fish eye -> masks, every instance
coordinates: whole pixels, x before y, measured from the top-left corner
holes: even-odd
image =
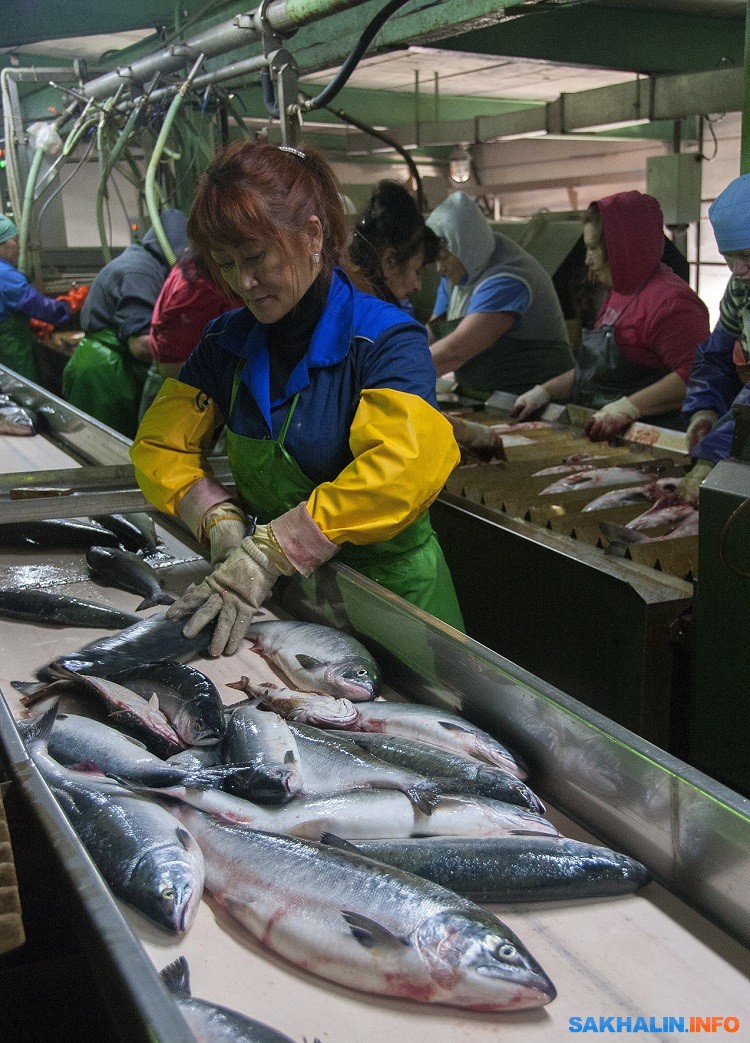
[[[161,897],[165,900],[170,901],[176,899],[176,890],[172,887],[165,887],[161,893]]]
[[[497,955],[505,959],[513,958],[516,954],[516,948],[511,943],[507,942],[498,946]]]

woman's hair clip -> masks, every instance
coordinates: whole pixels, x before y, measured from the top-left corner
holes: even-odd
[[[296,155],[299,159],[304,160],[307,158],[304,152],[294,147],[283,145],[279,145],[278,148],[282,151]]]

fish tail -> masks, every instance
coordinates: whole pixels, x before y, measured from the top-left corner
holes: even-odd
[[[160,976],[171,993],[184,997],[190,997],[191,995],[189,972],[189,966],[187,960],[184,956],[180,956],[172,963],[167,966],[160,972]]]
[[[37,717],[29,719],[28,726],[25,728],[23,737],[25,746],[29,746],[33,742],[37,741],[47,743],[51,734],[54,723],[58,713],[58,706],[56,704],[47,711]]]
[[[324,845],[336,848],[350,852],[360,854],[360,850],[356,845],[333,833],[328,831],[322,831],[319,842]]]
[[[136,608],[136,612],[159,605],[169,605],[174,604],[176,598],[164,591],[159,591],[144,599]]]
[[[439,798],[438,786],[431,780],[423,780],[414,784],[404,791],[406,795],[417,809],[427,815],[431,814],[437,805]]]

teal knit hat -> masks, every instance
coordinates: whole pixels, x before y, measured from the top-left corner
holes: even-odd
[[[0,244],[4,243],[9,240],[18,236],[18,229],[11,219],[4,215],[0,215]]]

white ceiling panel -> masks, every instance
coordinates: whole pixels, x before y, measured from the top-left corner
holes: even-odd
[[[413,92],[418,80],[420,92],[429,93],[437,91],[441,94],[545,102],[554,100],[562,93],[605,86],[634,79],[634,74],[564,65],[540,60],[464,53],[427,47],[412,46],[405,50],[366,58],[360,62],[347,84],[352,87],[407,92]],[[326,70],[301,78],[302,83],[327,83],[335,74],[336,70]]]

